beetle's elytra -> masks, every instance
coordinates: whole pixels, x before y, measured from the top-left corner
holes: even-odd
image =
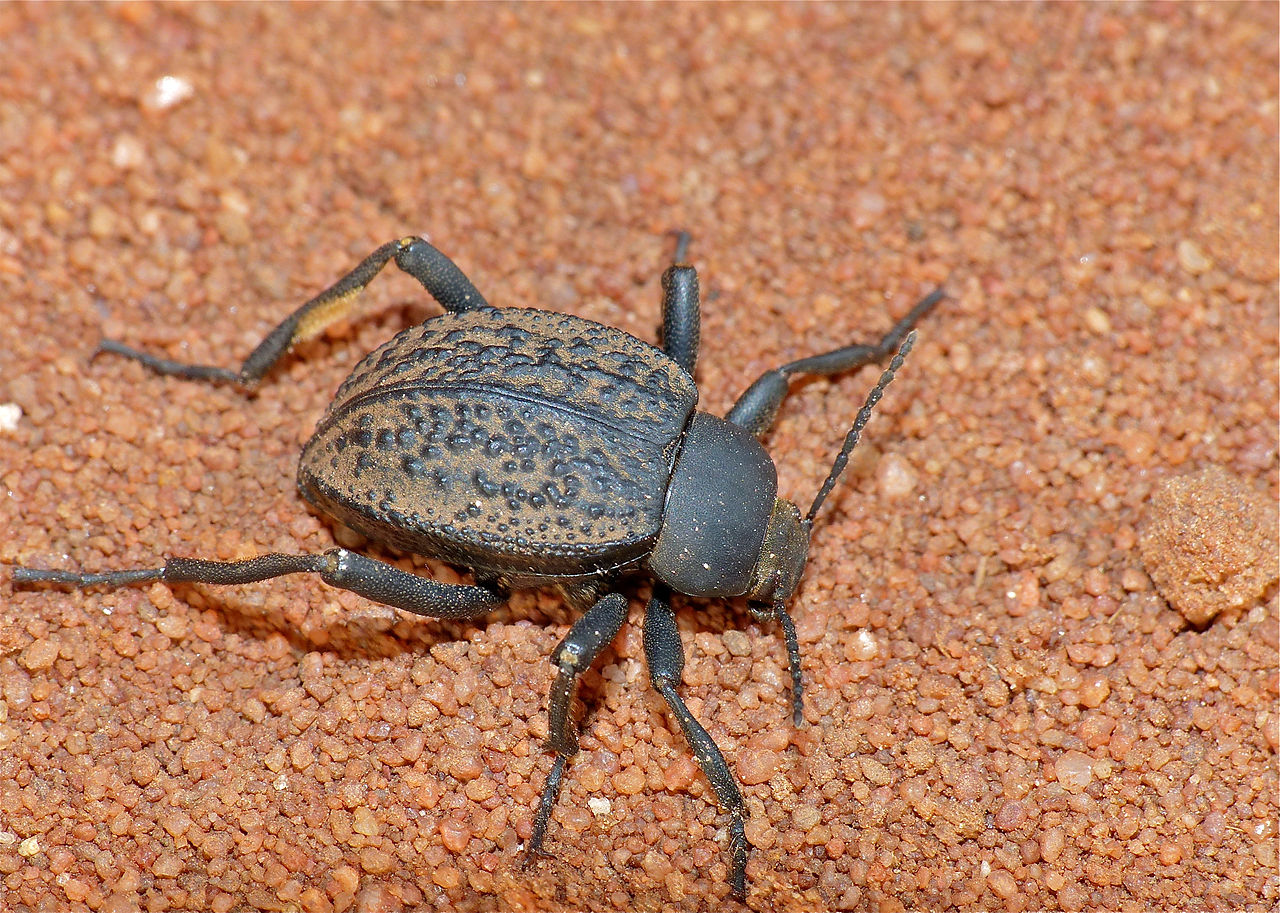
[[[653,358],[653,348],[619,331],[571,316],[534,310],[475,309],[443,316],[402,333],[364,359],[339,390],[299,462],[299,486],[310,502],[368,536],[412,551],[537,584],[568,578],[593,578],[645,557],[661,527],[667,481],[698,393],[690,377],[667,357]]]
[[[95,573],[13,568],[14,582],[117,586],[146,581],[244,584],[302,571],[392,607],[429,617],[477,617],[502,603],[512,588],[554,586],[582,614],[550,657],[558,672],[550,692],[548,749],[557,755],[535,816],[529,854],[540,853],[567,764],[579,747],[569,709],[578,678],[617,635],[628,611],[619,583],[636,572],[654,578],[642,637],[651,681],[669,705],[728,818],[731,891],[745,898],[748,849],[744,800],[722,752],[687,708],[677,691],[685,658],[670,603],[671,591],[701,597],[746,597],[754,615],[779,621],[788,647],[794,724],[803,722],[799,649],[787,605],[804,571],[813,519],[846,464],[868,418],[913,343],[912,327],[944,297],[940,289],[918,302],[878,343],[850,345],[781,366],[758,377],[723,419],[698,410],[694,375],[699,343],[699,295],[696,271],[684,261],[689,236],[681,234],[674,263],[663,276],[663,348],[656,348],[616,329],[550,311],[491,307],[454,263],[421,238],[408,237],[381,246],[343,278],[294,312],[264,339],[237,371],[167,360],[106,340],[99,349],[132,358],[161,374],[254,387],[292,346],[348,314],[360,292],[390,260],[419,281],[447,312],[404,331],[363,359],[340,388],[298,461],[298,489],[316,508],[376,541],[455,564],[473,573],[475,585],[445,585],[339,547],[317,555],[270,554],[237,563],[172,557],[162,567]],[[836,374],[893,356],[859,413],[807,514],[777,495],[776,467],[757,439],[768,430],[797,373]]]

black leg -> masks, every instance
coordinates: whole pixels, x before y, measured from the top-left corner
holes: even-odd
[[[644,647],[652,684],[666,701],[682,729],[698,763],[711,784],[724,811],[729,814],[729,846],[732,860],[729,881],[733,893],[740,901],[746,897],[745,872],[749,848],[745,835],[746,808],[740,791],[723,755],[710,735],[690,712],[677,691],[684,663],[683,649],[666,590],[655,585],[654,594],[647,606],[644,625]]]
[[[289,555],[274,553],[243,561],[227,562],[180,558],[168,559],[162,568],[130,570],[97,574],[12,568],[13,580],[17,584],[51,583],[81,587],[102,585],[113,587],[158,580],[168,583],[246,584],[294,573],[317,573],[328,584],[354,592],[376,602],[420,615],[439,618],[467,618],[485,614],[504,602],[503,596],[485,587],[443,584],[341,548],[336,548],[318,555]]]
[[[663,300],[663,315],[662,338],[664,351],[692,376],[697,362],[700,335],[700,316],[699,287],[696,269],[684,262],[690,238],[686,232],[679,232],[674,264],[665,271],[662,278]]]
[[[147,354],[113,340],[102,340],[97,350],[124,356],[140,362],[157,373],[197,380],[234,383],[252,389],[295,343],[316,337],[327,327],[350,314],[360,293],[392,258],[400,269],[417,279],[446,310],[456,312],[490,306],[454,263],[423,239],[407,237],[381,246],[349,273],[296,310],[267,335],[248,357],[238,371],[212,366],[187,364]]]
[[[568,760],[577,753],[579,745],[570,717],[571,702],[579,676],[588,669],[603,649],[614,641],[627,614],[627,599],[620,593],[611,593],[596,601],[577,621],[552,654],[551,661],[559,670],[550,692],[549,707],[549,731],[545,749],[556,752],[558,756],[543,791],[527,851],[530,856],[540,853],[551,813],[554,807]]]
[[[726,420],[749,430],[757,436],[763,435],[772,425],[778,411],[789,390],[788,382],[792,375],[802,373],[829,375],[845,372],[888,357],[896,351],[905,335],[946,295],[942,289],[937,289],[919,302],[877,343],[852,345],[795,361],[762,374],[740,397],[726,416]]]

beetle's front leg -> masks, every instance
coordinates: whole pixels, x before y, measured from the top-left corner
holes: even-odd
[[[829,352],[803,358],[764,373],[743,392],[725,417],[727,421],[745,428],[759,437],[769,430],[782,403],[789,391],[789,379],[796,374],[832,375],[852,370],[887,358],[895,352],[908,332],[947,295],[940,287],[920,301],[876,343],[850,345]]]
[[[699,765],[708,779],[723,809],[730,816],[729,841],[732,864],[729,876],[730,886],[735,898],[746,900],[745,871],[749,849],[745,834],[745,822],[748,815],[742,795],[722,753],[710,735],[691,713],[676,689],[680,681],[684,663],[684,651],[666,590],[656,585],[653,596],[647,605],[644,624],[644,647],[652,684],[666,701],[681,727]]]
[[[615,639],[627,614],[627,600],[621,593],[611,593],[596,601],[577,621],[552,654],[551,661],[559,670],[551,687],[548,714],[548,736],[545,747],[558,754],[543,791],[527,851],[529,855],[542,853],[542,844],[560,788],[567,762],[578,750],[578,741],[570,719],[570,707],[578,677],[589,668],[601,651]]]

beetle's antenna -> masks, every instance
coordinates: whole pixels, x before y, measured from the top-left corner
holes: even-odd
[[[803,521],[806,529],[811,528],[814,518],[847,465],[849,456],[859,441],[860,436],[874,409],[882,397],[884,391],[894,378],[897,370],[901,367],[916,338],[916,333],[913,329],[908,335],[875,386],[870,392],[863,406],[859,412],[825,481],[816,496]]]
[[[775,599],[773,606],[773,615],[782,628],[789,661],[789,669],[792,680],[791,700],[792,704],[794,725],[798,727],[803,723],[803,684],[797,635],[794,624],[786,608],[787,599]]]

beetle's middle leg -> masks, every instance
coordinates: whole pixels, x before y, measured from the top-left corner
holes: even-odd
[[[560,788],[567,763],[577,753],[579,746],[570,716],[571,702],[579,676],[589,669],[596,658],[616,637],[627,614],[627,598],[619,593],[611,593],[596,601],[576,622],[551,655],[551,661],[558,669],[557,677],[551,686],[548,713],[548,736],[545,747],[558,754],[543,791],[527,851],[530,857],[542,852],[542,844]]]
[[[792,375],[803,373],[830,375],[846,372],[892,356],[908,332],[946,295],[940,287],[920,301],[876,343],[850,345],[829,352],[803,358],[764,373],[742,394],[725,417],[727,421],[745,428],[759,437],[769,430],[789,389],[789,380]]]
[[[662,343],[664,352],[692,376],[696,367],[700,335],[700,314],[699,285],[696,270],[685,261],[690,238],[686,232],[679,232],[674,263],[662,275],[663,304]]]
[[[443,308],[455,312],[491,307],[456,264],[422,238],[406,237],[381,246],[341,279],[298,308],[269,333],[248,356],[239,370],[180,362],[148,354],[113,340],[102,340],[97,350],[124,356],[140,362],[157,373],[197,380],[234,383],[252,390],[265,375],[296,343],[316,337],[328,327],[351,314],[359,294],[392,259],[400,269],[417,279]]]
[[[729,846],[732,863],[729,875],[730,889],[740,901],[746,897],[745,872],[749,849],[745,834],[745,823],[748,813],[740,790],[722,753],[710,735],[692,714],[677,691],[684,664],[684,652],[667,590],[655,584],[654,593],[646,608],[643,633],[644,646],[651,682],[667,703],[684,733],[698,763],[711,785],[723,810],[729,814]]]

